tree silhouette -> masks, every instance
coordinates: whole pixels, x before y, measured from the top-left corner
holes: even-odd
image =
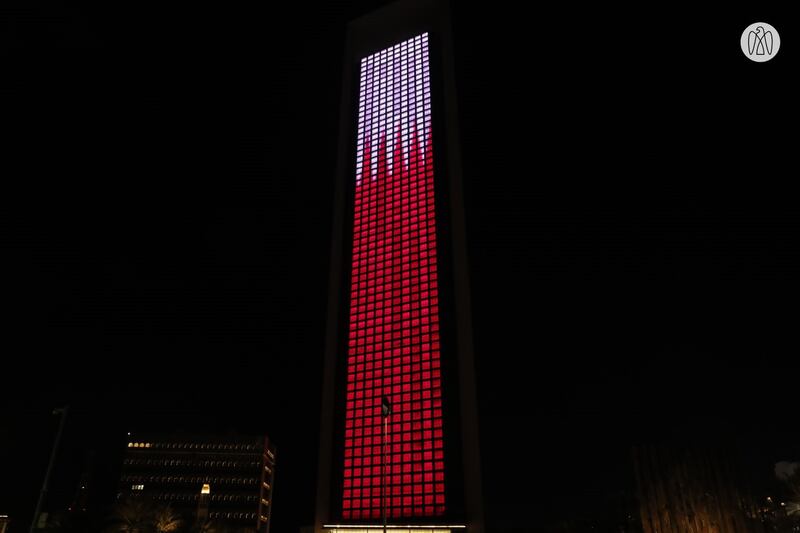
[[[114,506],[112,514],[109,521],[110,523],[106,531],[109,533],[151,533],[155,531],[154,520],[155,510],[150,501],[140,498],[128,498]]]
[[[174,511],[170,505],[158,507],[153,514],[153,522],[154,528],[157,533],[173,533],[179,531],[183,525],[183,521],[180,514]]]

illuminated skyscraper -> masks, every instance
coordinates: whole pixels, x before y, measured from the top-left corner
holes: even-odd
[[[396,526],[483,529],[476,410],[454,85],[447,8],[441,1],[402,1],[350,23],[345,61],[333,245],[316,529],[353,530],[353,525],[379,527],[386,521]]]

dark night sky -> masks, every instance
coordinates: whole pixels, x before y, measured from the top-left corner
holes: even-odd
[[[770,469],[772,461],[800,458],[797,419],[800,217],[791,176],[796,176],[798,84],[788,68],[797,64],[797,23],[775,7],[706,11],[673,3],[625,8],[541,8],[522,14],[516,5],[460,5],[454,15],[484,468],[489,520],[497,528],[539,516],[545,521],[603,504],[608,495],[629,485],[629,445],[688,435],[739,443],[756,468]],[[125,432],[162,430],[268,432],[280,447],[273,531],[293,531],[312,520],[341,62],[346,21],[381,4],[365,1],[178,8],[139,4],[76,8],[57,3],[11,2],[0,25],[3,53],[4,155],[3,176],[6,321],[0,438],[0,513],[11,514],[20,532],[32,513],[55,429],[51,408],[68,401],[73,407],[54,484],[54,502],[72,495],[85,450],[94,449],[97,470],[112,473]],[[782,52],[767,65],[747,62],[737,46],[742,29],[755,20],[769,21],[782,32]]]

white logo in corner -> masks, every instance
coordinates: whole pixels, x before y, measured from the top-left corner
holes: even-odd
[[[766,62],[773,58],[778,52],[780,48],[780,37],[777,31],[772,25],[762,22],[757,22],[748,26],[742,34],[740,42],[743,53],[751,60],[757,62]]]

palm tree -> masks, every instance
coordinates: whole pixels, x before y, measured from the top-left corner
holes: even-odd
[[[110,519],[110,524],[107,530],[110,533],[150,533],[154,530],[153,525],[153,518],[154,514],[152,506],[148,501],[138,498],[130,498],[119,503],[115,506]]]
[[[174,511],[170,505],[166,505],[156,509],[153,515],[153,524],[154,528],[157,533],[173,533],[179,530],[183,523],[180,514]]]

